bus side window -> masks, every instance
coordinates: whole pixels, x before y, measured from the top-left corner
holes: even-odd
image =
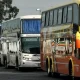
[[[71,55],[72,53],[73,44],[72,43],[72,39],[70,38],[66,38],[66,53],[67,55]]]

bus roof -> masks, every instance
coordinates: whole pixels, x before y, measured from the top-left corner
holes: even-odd
[[[43,11],[44,12],[57,8],[65,6],[72,4],[76,3],[74,4],[80,4],[80,2],[76,1],[73,2],[67,3],[63,5],[62,4],[54,7],[48,9]]]
[[[20,19],[31,19],[34,18],[32,19],[37,18],[41,18],[41,15],[27,15],[25,16],[21,16]]]
[[[41,19],[41,15],[24,15],[26,16],[21,16],[17,18],[13,18],[9,20],[3,21],[2,23],[14,20],[19,19]]]

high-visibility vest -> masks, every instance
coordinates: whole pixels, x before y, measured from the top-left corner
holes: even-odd
[[[80,48],[80,32],[77,32],[76,35],[76,48]]]

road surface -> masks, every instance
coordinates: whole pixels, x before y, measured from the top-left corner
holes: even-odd
[[[19,71],[18,71],[13,68],[9,69],[5,69],[4,67],[0,67],[0,80],[66,80],[67,77],[66,76],[62,76],[57,78],[49,77],[47,76],[46,72],[44,72],[40,70],[34,70],[36,69],[32,70],[31,69],[29,70],[28,68],[28,72],[27,70]]]

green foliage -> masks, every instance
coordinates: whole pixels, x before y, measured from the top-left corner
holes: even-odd
[[[12,18],[15,18],[17,15],[19,11],[19,10],[16,6],[12,6],[12,0],[0,0],[0,23],[4,20],[8,20]]]

